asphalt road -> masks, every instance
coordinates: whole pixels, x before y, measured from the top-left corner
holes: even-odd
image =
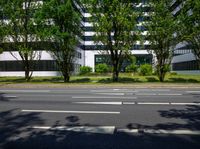
[[[0,89],[0,148],[5,149],[66,149],[139,149],[146,148],[155,149],[200,149],[200,90],[195,88],[185,89],[155,88],[157,89],[119,89],[121,88],[111,89],[105,88],[97,89],[93,88],[89,89],[76,88],[66,89],[47,89]]]

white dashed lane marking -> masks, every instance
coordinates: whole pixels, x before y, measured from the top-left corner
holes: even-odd
[[[108,134],[113,134],[115,129],[115,126],[98,126],[94,127],[90,126],[80,126],[72,127],[60,126],[56,127],[44,126],[34,126],[30,128],[37,129],[50,130],[69,131],[78,132],[93,133]]]
[[[43,113],[70,113],[85,114],[120,114],[120,112],[105,111],[68,111],[54,110],[21,110],[21,112],[28,112]]]
[[[156,134],[163,134],[178,135],[200,135],[200,131],[196,130],[189,130],[185,129],[179,130],[172,130],[156,129],[117,129],[117,132],[126,133],[131,133],[138,134],[136,133]]]

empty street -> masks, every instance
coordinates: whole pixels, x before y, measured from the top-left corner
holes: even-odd
[[[66,148],[73,149],[128,149],[140,148],[161,149],[159,148],[168,149],[178,148],[185,149],[200,149],[200,90],[197,88],[174,89],[170,88],[140,88],[90,88],[86,89],[77,87],[75,88],[51,89],[47,88],[39,89],[0,89],[0,148],[13,149],[13,148],[26,149],[52,149],[57,148],[62,149]]]

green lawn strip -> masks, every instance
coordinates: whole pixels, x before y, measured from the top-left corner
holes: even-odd
[[[115,83],[112,82],[112,78],[110,74],[106,74],[108,75],[101,75],[95,76],[91,75],[81,76],[72,76],[69,83],[67,84],[130,84],[139,83],[137,84],[144,83],[148,83],[161,84],[156,76],[143,76],[128,74],[121,74],[119,80],[119,82]],[[64,84],[63,82],[63,78],[58,76],[59,77],[33,77],[31,81],[27,83],[23,77],[0,77],[0,84],[11,84],[15,83],[36,84]],[[163,84],[170,83],[200,83],[200,75],[172,75],[168,74],[166,77],[165,82],[163,82]]]

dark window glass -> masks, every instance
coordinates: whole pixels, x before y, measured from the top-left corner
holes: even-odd
[[[172,69],[175,71],[179,71],[184,70],[182,71],[187,70],[200,70],[200,68],[197,61],[190,61],[186,62],[176,63],[172,64]]]
[[[32,66],[31,70],[38,71],[57,71],[58,69],[56,63],[56,61],[52,60],[41,60],[39,61],[35,61],[31,62],[33,63],[33,68]],[[24,71],[23,66],[23,65],[22,61],[0,61],[0,71]]]

